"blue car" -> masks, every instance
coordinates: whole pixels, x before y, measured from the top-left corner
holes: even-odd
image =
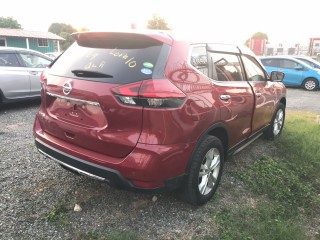
[[[300,86],[307,90],[311,91],[319,88],[320,78],[320,69],[316,69],[305,63],[299,60],[292,57],[280,56],[274,56],[270,57],[264,57],[260,58],[261,62],[265,67],[269,74],[273,71],[280,71],[286,74],[284,80],[283,78],[283,83],[287,86]]]

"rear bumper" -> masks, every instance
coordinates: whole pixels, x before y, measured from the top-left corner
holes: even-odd
[[[193,148],[194,144],[180,144],[169,146],[138,144],[132,152],[126,157],[121,159],[112,157],[89,151],[80,147],[63,141],[45,133],[42,129],[37,119],[34,126],[35,143],[40,153],[62,165],[65,168],[74,172],[107,182],[110,186],[128,190],[134,190],[152,192],[159,192],[176,189],[180,186],[184,179],[187,164]]]
[[[129,188],[133,185],[128,181],[122,177],[122,176],[118,171],[91,163],[62,152],[46,144],[40,140],[36,138],[35,140],[35,144],[39,152],[67,168],[80,174],[89,176],[89,177],[100,180],[105,181],[114,185],[117,185]]]

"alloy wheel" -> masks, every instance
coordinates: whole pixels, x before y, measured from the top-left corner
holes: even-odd
[[[210,193],[216,184],[220,169],[220,153],[218,149],[216,148],[211,148],[206,154],[204,158],[200,167],[199,175],[198,180],[198,185],[199,191],[202,195],[206,195]]]
[[[278,109],[276,116],[274,120],[273,129],[274,136],[277,136],[280,132],[283,124],[284,118],[284,113],[282,109]]]
[[[304,87],[305,85],[305,89],[310,90],[310,91],[315,89],[316,87],[316,82],[313,80],[308,80],[307,82],[306,80]]]

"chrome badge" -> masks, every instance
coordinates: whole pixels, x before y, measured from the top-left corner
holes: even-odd
[[[62,88],[63,92],[65,95],[69,95],[70,94],[72,90],[72,86],[71,82],[73,81],[69,80],[63,84]]]

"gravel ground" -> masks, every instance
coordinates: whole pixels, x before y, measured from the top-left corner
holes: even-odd
[[[287,110],[291,110],[306,111],[320,113],[320,91],[314,91],[310,92],[299,89],[291,88],[287,88]]]
[[[105,236],[114,231],[129,231],[136,232],[145,239],[189,239],[196,237],[214,236],[217,230],[217,226],[210,214],[222,205],[213,200],[199,208],[193,207],[181,201],[172,193],[168,193],[156,195],[140,194],[114,189],[103,183],[83,176],[76,176],[64,170],[58,165],[39,154],[35,148],[32,133],[32,128],[35,115],[39,106],[39,101],[31,102],[7,105],[0,108],[0,154],[1,158],[0,167],[1,174],[0,179],[1,190],[0,195],[0,239],[84,239],[95,234]],[[226,163],[221,185],[216,195],[226,197],[230,196],[230,202],[223,203],[233,206],[240,202],[248,202],[234,199],[234,192],[240,192],[239,199],[249,196],[243,195],[244,189],[232,176],[232,172],[236,169],[241,169],[242,161],[249,161],[264,152],[272,150],[272,145],[259,138],[252,146],[234,156]],[[310,93],[297,89],[288,89],[288,110],[304,110],[320,112],[319,108],[320,96],[319,91]],[[82,210],[78,212],[73,211],[75,204],[79,204]],[[305,96],[311,96],[312,100],[308,100]],[[301,96],[300,100],[296,101],[297,96]],[[302,103],[302,98],[307,105]]]

